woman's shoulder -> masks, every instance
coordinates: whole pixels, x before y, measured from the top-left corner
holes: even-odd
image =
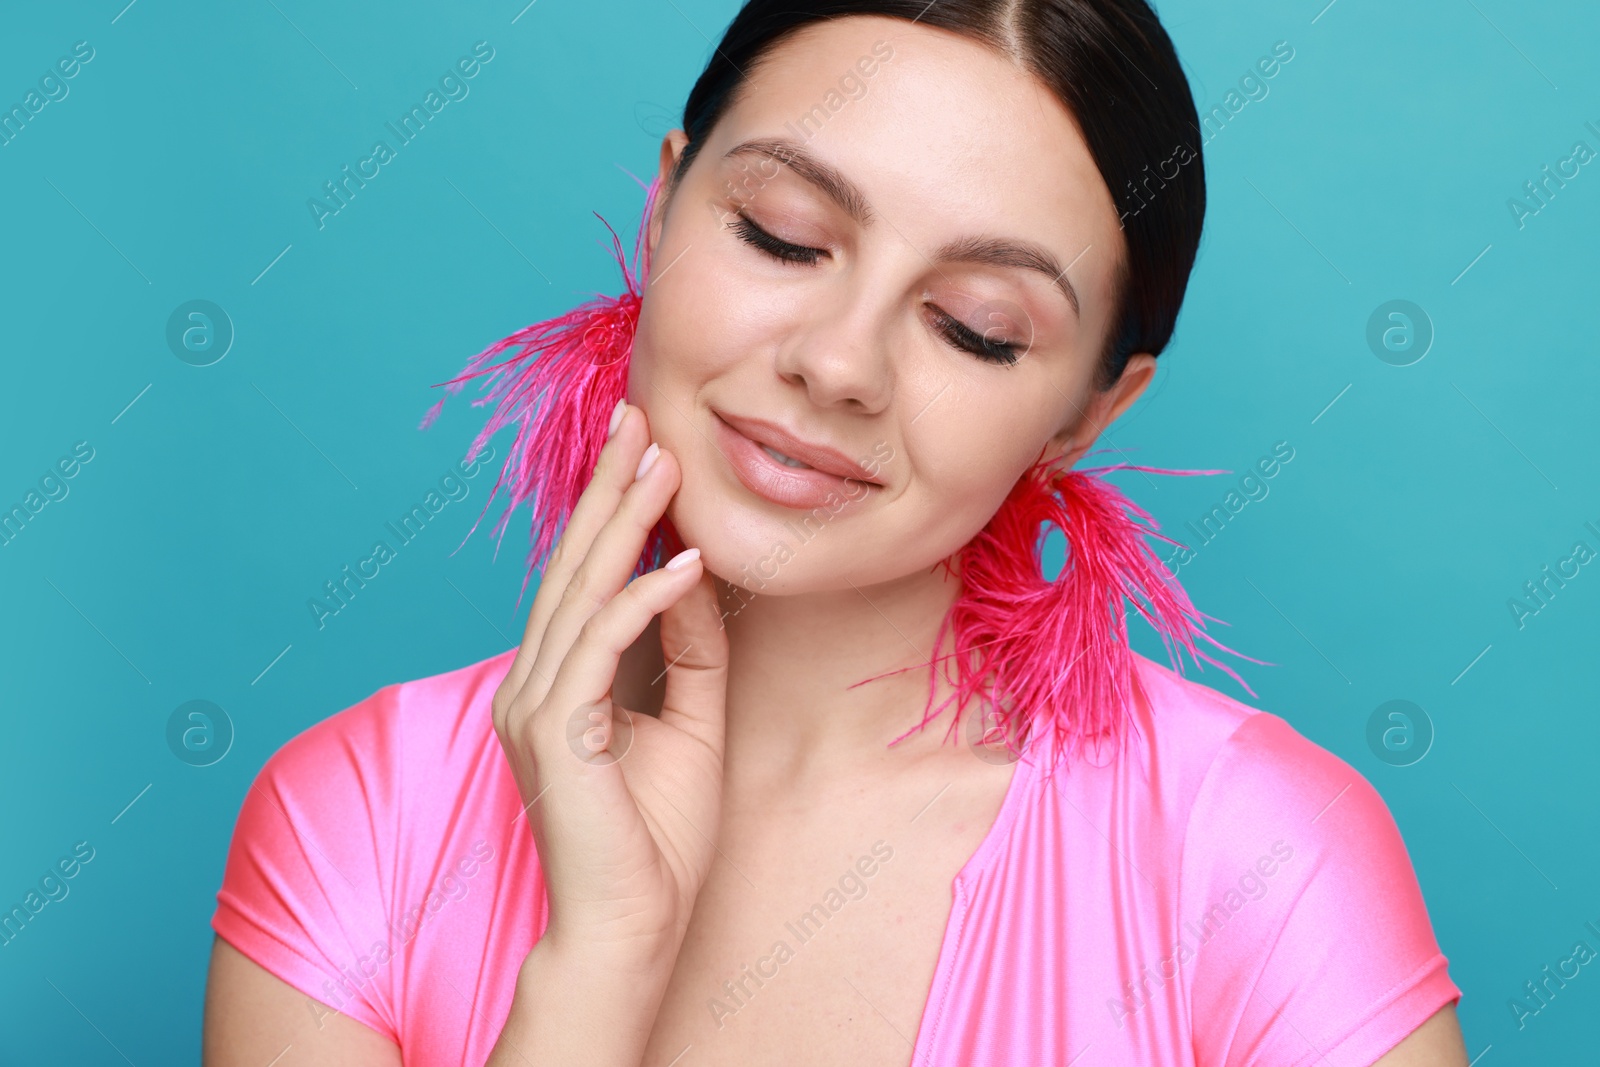
[[[515,786],[501,782],[498,744],[490,719],[490,702],[515,649],[451,671],[382,686],[349,706],[312,724],[285,741],[256,773],[241,802],[211,925],[218,934],[261,966],[307,995],[364,1022],[392,1040],[400,1040],[403,969],[386,963],[413,940],[416,931],[437,908],[466,894],[466,882],[505,839],[489,831],[511,825],[502,808],[516,812]],[[455,906],[452,932],[463,930],[463,907]],[[480,892],[475,908],[494,895]],[[429,943],[439,931],[430,925]]]
[[[307,726],[287,740],[256,771],[246,791],[236,824],[233,848],[266,848],[273,842],[292,848],[295,839],[311,840],[329,857],[340,851],[351,866],[366,866],[375,848],[381,853],[397,848],[401,838],[432,831],[466,805],[484,805],[501,799],[494,786],[500,770],[498,742],[492,726],[492,698],[516,649],[510,649],[483,660],[437,674],[383,685],[354,703]]]
[[[1252,706],[1135,653],[1136,677],[1143,700],[1135,701],[1134,722],[1147,766],[1162,768],[1186,778],[1196,804],[1220,788],[1239,805],[1327,803],[1335,794],[1324,795],[1330,786],[1337,791],[1358,781],[1370,789],[1363,777],[1343,759],[1300,733],[1281,715]]]
[[[307,726],[280,746],[264,765],[263,775],[276,778],[290,777],[310,788],[321,782],[331,786],[340,768],[356,771],[367,788],[398,780],[406,770],[437,769],[455,754],[469,758],[484,742],[485,730],[491,733],[490,702],[515,652],[514,647],[477,662],[432,675],[386,684],[350,705]]]
[[[1415,890],[1415,877],[1399,828],[1386,802],[1368,779],[1345,759],[1302,734],[1283,715],[1253,707],[1142,657],[1138,677],[1146,700],[1139,702],[1140,751],[1148,777],[1168,799],[1173,825],[1183,827],[1173,844],[1181,850],[1180,869],[1193,888],[1232,881],[1266,855],[1296,852],[1312,867],[1331,860],[1339,873],[1325,872],[1323,881],[1378,880]]]
[[[1174,806],[1176,905],[1186,940],[1181,955],[1190,976],[1198,1048],[1210,1049],[1221,1063],[1228,1048],[1253,1047],[1263,1062],[1302,1062],[1308,1041],[1332,1062],[1370,1063],[1444,1004],[1460,996],[1436,941],[1416,874],[1396,820],[1375,786],[1349,762],[1303,735],[1282,715],[1254,708],[1146,660],[1139,671],[1148,699],[1151,759],[1183,765],[1188,792]]]

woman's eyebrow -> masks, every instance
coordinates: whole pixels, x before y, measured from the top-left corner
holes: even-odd
[[[787,166],[803,179],[816,187],[841,207],[851,218],[865,228],[875,216],[859,188],[832,165],[811,154],[799,144],[787,139],[749,139],[729,150],[724,158],[729,159],[742,154],[760,155]]]
[[[1040,273],[1050,278],[1052,283],[1065,297],[1071,306],[1075,316],[1081,316],[1080,302],[1075,289],[1055,256],[1047,249],[1033,242],[1003,238],[970,237],[963,238],[945,245],[938,250],[935,258],[942,261],[971,262],[1026,269]]]
[[[861,226],[869,226],[875,215],[859,188],[832,165],[810,153],[798,143],[783,137],[742,141],[724,155],[725,160],[744,154],[762,156],[784,165],[830,198]],[[1036,243],[1019,239],[967,237],[949,243],[936,250],[933,260],[978,263],[1031,270],[1048,276],[1072,307],[1075,315],[1081,315],[1081,305],[1075,289],[1058,260],[1049,250]]]

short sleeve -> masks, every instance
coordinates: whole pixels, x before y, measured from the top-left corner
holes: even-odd
[[[247,791],[234,830],[211,926],[222,939],[290,986],[398,1043],[391,996],[395,967],[386,917],[390,913],[383,843],[397,840],[393,799],[397,794],[398,716],[393,714],[397,687],[385,688],[292,738],[267,760]]]
[[[1246,719],[1219,752],[1200,787],[1185,835],[1180,905],[1188,942],[1195,953],[1191,991],[1196,1062],[1204,1067],[1369,1067],[1430,1016],[1460,996],[1436,941],[1414,870],[1399,831],[1385,803],[1369,782],[1345,762],[1302,736],[1279,717],[1261,711]]]

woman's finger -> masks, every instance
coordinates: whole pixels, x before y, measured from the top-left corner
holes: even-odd
[[[701,565],[701,575],[695,586],[662,613],[660,631],[663,655],[666,666],[666,689],[659,719],[697,738],[720,756],[724,748],[725,706],[729,657],[727,637],[712,575]]]
[[[672,455],[658,449],[645,451],[646,469],[625,491],[620,502],[594,538],[585,557],[573,573],[538,645],[533,670],[552,680],[585,622],[602,608],[628,584],[649,537],[679,486],[680,472]]]
[[[583,621],[538,712],[537,736],[554,752],[557,742],[564,745],[569,723],[575,714],[583,715],[589,707],[609,697],[622,654],[643,634],[654,617],[667,611],[697,585],[703,569],[696,550],[690,548],[662,567],[634,579],[597,611]]]
[[[560,602],[573,573],[586,556],[596,535],[616,509],[633,478],[640,458],[649,443],[648,427],[641,411],[624,404],[620,422],[603,447],[595,469],[543,570],[524,630],[522,641],[502,684],[508,695],[520,694],[532,671],[548,624]],[[531,695],[536,701],[549,686],[549,677],[542,678]]]

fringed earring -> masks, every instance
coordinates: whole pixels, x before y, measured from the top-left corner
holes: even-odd
[[[443,384],[447,393],[425,414],[419,429],[430,427],[450,394],[458,393],[468,379],[487,374],[484,396],[471,402],[475,408],[496,401],[494,413],[473,441],[467,457],[469,463],[493,434],[514,422],[520,427],[492,491],[467,537],[471,536],[502,486],[509,486],[510,502],[494,528],[498,547],[511,514],[524,500],[532,503],[532,532],[523,592],[534,571],[544,566],[591,476],[605,441],[609,417],[618,400],[624,398],[643,289],[649,275],[648,229],[659,186],[659,177],[646,188],[646,201],[634,251],[635,270],[629,270],[617,233],[598,215],[611,233],[613,253],[623,274],[625,292],[612,298],[600,294],[561,316],[530,325],[491,345],[470,359],[463,373]],[[665,518],[652,533],[634,575],[653,569],[684,546]],[[491,366],[489,361],[515,345],[519,353]]]
[[[1196,637],[1242,659],[1263,663],[1226,647],[1205,631],[1205,619],[1220,621],[1197,610],[1177,580],[1144,541],[1151,534],[1174,545],[1146,512],[1100,475],[1121,469],[1183,476],[1224,472],[1175,470],[1121,463],[1082,470],[1063,470],[1056,464],[1040,462],[1021,477],[986,527],[952,558],[938,563],[959,578],[963,589],[937,632],[935,651],[951,636],[954,651],[933,661],[954,659],[953,693],[935,708],[936,675],[930,670],[928,706],[921,723],[900,738],[921,729],[954,700],[957,728],[961,709],[975,696],[987,703],[984,721],[1000,736],[1030,745],[1036,735],[1048,734],[1057,755],[1118,744],[1124,737],[1132,683],[1132,655],[1127,636],[1125,598],[1160,633],[1176,672],[1183,673],[1180,649],[1219,667],[1255,695],[1240,676],[1196,646]],[[1055,580],[1044,578],[1042,551],[1048,524],[1060,528],[1067,542],[1067,559]]]

